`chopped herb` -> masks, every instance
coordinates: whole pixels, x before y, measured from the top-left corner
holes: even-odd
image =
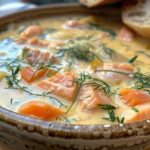
[[[70,124],[72,122],[67,118],[65,116],[64,121],[66,124]]]
[[[132,63],[131,64],[135,62],[135,60],[139,57],[137,55],[133,57],[128,60],[128,63]]]
[[[92,29],[96,30],[94,29],[99,30],[109,33],[109,34],[111,37],[115,37],[117,34],[112,30],[104,27],[98,24],[94,23],[92,23],[92,22],[88,24],[88,28]]]
[[[133,74],[133,75],[135,82],[135,86],[133,88],[146,91],[147,92],[150,94],[150,73],[146,73],[144,74],[139,71],[138,71]]]
[[[77,79],[77,84],[87,86],[91,86],[95,89],[102,91],[106,94],[109,95],[114,94],[111,90],[111,89],[108,83],[100,79],[93,77],[89,74],[84,73],[80,73],[79,77]]]
[[[92,45],[87,42],[84,41],[80,42],[76,41],[68,45],[63,48],[60,48],[56,54],[57,57],[64,57],[65,55],[66,54],[73,59],[75,58],[81,60],[91,62],[94,58],[95,57],[99,59],[101,61],[102,61],[95,53],[90,50],[94,47]]]
[[[68,113],[74,104],[78,96],[80,90],[82,86],[92,86],[94,89],[102,91],[106,94],[110,96],[111,94],[115,94],[111,91],[109,84],[104,81],[93,77],[89,74],[84,73],[80,73],[79,77],[76,79],[76,82],[78,86],[78,89],[74,98],[71,105],[70,106],[66,112],[67,113]]]
[[[113,122],[124,123],[124,119],[126,118],[123,117],[119,118],[119,117],[115,115],[115,110],[118,109],[114,106],[109,104],[104,104],[102,105],[98,105],[102,108],[101,109],[106,111],[108,115],[108,117],[103,118],[103,119]]]
[[[100,105],[101,109],[106,110],[115,110],[117,108],[115,106],[108,104],[100,104],[99,107]]]
[[[13,100],[15,99],[11,98],[10,101],[11,106],[13,104]]]
[[[102,52],[101,57],[109,57],[107,58],[112,59],[114,57],[115,59],[116,55],[116,52],[112,49],[105,46],[105,44],[101,44],[99,48],[100,48],[100,50],[101,54]]]
[[[34,93],[29,89],[25,86],[21,85],[20,82],[21,81],[18,77],[18,74],[20,70],[20,66],[21,67],[19,63],[18,65],[18,61],[16,65],[14,62],[14,65],[11,61],[11,63],[8,63],[7,66],[8,71],[10,71],[10,75],[8,75],[5,77],[7,85],[7,88],[12,89],[14,89],[18,90],[23,91],[31,95],[38,96],[46,97],[55,99],[60,105],[66,107],[62,102],[55,98],[50,95],[53,91],[49,92],[38,93]],[[16,60],[12,61],[15,62],[15,61]]]
[[[116,118],[114,110],[106,112],[108,113],[108,117],[107,118],[103,118],[103,119],[113,122],[117,121],[116,120]]]
[[[137,90],[142,90],[148,92],[150,95],[150,88],[149,90],[150,86],[150,73],[141,73],[140,70],[137,71],[133,73],[121,72],[122,71],[108,70],[96,70],[99,72],[111,72],[120,74],[130,77],[134,79],[134,83],[135,85],[131,88],[139,89]]]
[[[124,117],[118,118],[120,117],[116,117],[118,123],[123,124],[125,119]]]
[[[136,108],[134,107],[131,109],[135,112],[139,112],[140,111]]]

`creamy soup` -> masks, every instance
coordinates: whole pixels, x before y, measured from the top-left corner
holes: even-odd
[[[148,41],[138,36],[131,30],[122,24],[115,18],[110,18],[89,16],[62,16],[53,18],[52,17],[33,21],[29,21],[21,24],[11,24],[6,31],[2,31],[0,35],[0,105],[5,108],[23,115],[43,120],[75,124],[105,124],[128,123],[150,119],[150,76],[149,72],[150,66],[150,46]]]

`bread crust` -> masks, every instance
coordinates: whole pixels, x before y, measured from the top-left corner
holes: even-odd
[[[88,7],[92,7],[100,5],[102,5],[111,4],[119,1],[121,0],[80,0],[80,2],[84,5]]]
[[[146,38],[150,38],[150,23],[146,23],[149,22],[150,22],[150,18],[149,16],[149,21],[145,22],[143,21],[147,19],[143,19],[146,18],[146,14],[148,13],[146,8],[148,4],[150,7],[150,2],[149,0],[145,1],[146,2],[142,4],[142,7],[143,6],[141,10],[141,6],[139,3],[141,2],[141,0],[137,0],[136,3],[134,3],[131,1],[129,1],[133,3],[131,3],[127,5],[126,6],[127,2],[125,2],[124,6],[123,4],[122,17],[123,21],[126,25],[132,29],[137,33]],[[135,17],[133,17],[133,14],[135,14]],[[143,12],[145,11],[145,15]],[[139,10],[138,8],[139,6]],[[138,20],[137,18],[138,16]],[[145,6],[145,9],[144,8]]]

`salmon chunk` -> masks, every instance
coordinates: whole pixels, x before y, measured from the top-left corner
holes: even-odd
[[[31,83],[39,79],[45,75],[48,71],[48,69],[44,68],[46,69],[41,69],[37,71],[32,67],[30,66],[26,67],[24,67],[20,70],[21,78],[27,82],[27,83]]]
[[[63,28],[78,28],[82,26],[82,25],[79,21],[75,20],[71,20],[67,21],[64,25],[63,23]]]
[[[31,39],[27,40],[27,43],[31,45],[43,47],[47,47],[49,44],[49,42],[47,41],[41,40],[36,37],[32,37]]]
[[[28,27],[20,34],[19,41],[24,42],[28,40],[30,38],[41,34],[42,32],[43,34],[43,29],[38,25],[32,25]]]
[[[91,110],[95,108],[100,104],[110,104],[110,98],[105,95],[104,92],[96,90],[97,89],[93,89],[93,87],[85,86],[84,85],[81,89],[81,90],[79,94],[78,101],[79,99],[81,109],[86,110]]]
[[[104,63],[103,67],[101,69],[97,69],[100,71],[98,75],[100,76],[98,77],[105,79],[103,80],[107,80],[111,82],[120,82],[125,80],[125,81],[129,79],[129,76],[124,74],[112,72],[115,71],[129,73],[133,73],[134,69],[132,65],[127,63]],[[106,70],[103,72],[101,72],[101,70]],[[108,69],[108,73],[107,71]]]
[[[118,35],[118,39],[125,42],[131,42],[134,38],[134,32],[130,29],[127,27],[122,27]]]
[[[41,51],[37,49],[36,51],[36,49],[34,50],[35,49],[24,48],[22,53],[23,57],[23,59],[27,60],[28,63],[33,64],[37,64],[42,63],[40,64],[50,63],[54,63],[55,61],[55,59],[53,55],[49,52],[41,52]]]
[[[134,122],[147,120],[150,119],[150,103],[147,103],[149,104],[137,106],[136,108],[138,111],[139,112],[135,112],[131,109],[124,112],[123,114],[125,118],[125,123],[130,123]]]
[[[46,47],[51,48],[56,48],[64,45],[66,43],[63,41],[50,41],[38,39],[37,37],[32,37],[31,39],[27,40],[27,43],[34,46]]]
[[[130,89],[123,89],[120,91],[120,95],[123,102],[124,103],[131,107],[132,107],[146,103],[149,103],[150,101],[150,95],[144,91],[140,90]]]
[[[46,91],[50,91],[49,92],[53,91],[53,94],[60,97],[65,98],[65,99],[70,101],[73,100],[73,99],[75,95],[77,90],[77,86],[74,80],[74,77],[72,73],[67,72],[62,74],[58,73],[55,75],[45,80],[41,81],[37,84],[37,86]]]
[[[60,108],[55,108],[55,107],[49,104],[44,102],[37,101],[33,100],[35,101],[31,101],[24,104],[19,107],[18,112],[19,113],[23,115],[24,115],[40,119],[45,120],[51,120],[55,119],[55,118],[60,116],[64,114],[63,110],[59,109]]]

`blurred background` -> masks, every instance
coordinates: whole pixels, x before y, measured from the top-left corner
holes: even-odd
[[[78,0],[0,0],[0,17],[16,12],[28,9],[37,7],[41,5],[44,5],[58,3],[67,3],[78,2]]]
[[[16,2],[20,2],[20,1],[24,2],[28,2],[33,3],[39,5],[51,3],[55,3],[64,2],[75,2],[78,0],[0,0],[0,5],[8,3]]]

